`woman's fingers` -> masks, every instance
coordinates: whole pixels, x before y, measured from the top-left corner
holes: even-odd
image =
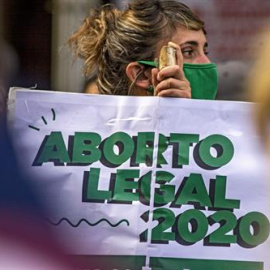
[[[191,98],[191,90],[190,85],[188,81],[181,81],[174,78],[168,78],[168,79],[161,81],[155,88],[156,95],[161,96],[170,96],[174,97]]]
[[[157,76],[157,80],[160,81],[161,81],[167,78],[171,77],[175,78],[179,80],[187,81],[187,80],[182,74],[182,72],[181,67],[180,67],[177,65],[172,65],[174,66],[169,66],[164,68],[158,72]]]
[[[171,77],[164,80],[157,84],[155,88],[157,95],[160,92],[164,90],[175,89],[187,91],[191,91],[189,82],[187,81],[181,81]]]
[[[164,90],[160,92],[159,92],[157,96],[162,97],[170,97],[187,98],[191,98],[191,93],[192,92],[183,90],[175,89],[170,89],[168,90]]]

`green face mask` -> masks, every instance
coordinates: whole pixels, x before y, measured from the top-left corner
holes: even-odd
[[[201,64],[196,64],[184,63],[183,66],[184,73],[191,86],[191,97],[194,99],[203,99],[214,100],[216,96],[217,92],[218,81],[217,70],[216,65],[213,63]]]
[[[216,96],[217,92],[218,81],[217,70],[215,63],[199,64],[184,63],[183,66],[184,73],[191,86],[191,97],[194,99],[203,99],[214,100]],[[157,67],[157,63],[153,61],[138,61],[138,63],[150,66]]]

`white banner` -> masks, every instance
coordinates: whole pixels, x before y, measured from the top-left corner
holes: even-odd
[[[207,101],[151,97],[102,96],[51,92],[22,89],[12,89],[10,99],[10,115],[13,120],[14,142],[23,168],[35,178],[35,183],[43,193],[43,197],[50,209],[49,222],[69,254],[80,256],[88,269],[169,269],[212,270],[220,269],[247,270],[270,269],[269,248],[269,190],[265,159],[261,151],[258,137],[253,129],[252,116],[252,104],[239,102]],[[96,262],[90,262],[90,258],[97,258]],[[104,267],[104,260],[111,261]]]

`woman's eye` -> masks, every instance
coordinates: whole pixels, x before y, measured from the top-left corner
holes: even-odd
[[[183,56],[187,58],[190,58],[194,56],[195,52],[193,49],[183,49],[182,52]]]

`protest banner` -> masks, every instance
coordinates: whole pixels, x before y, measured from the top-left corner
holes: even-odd
[[[266,161],[252,123],[252,104],[236,102],[190,100],[173,98],[108,96],[62,93],[14,88],[10,93],[9,112],[12,123],[14,142],[22,168],[30,174],[50,209],[48,221],[54,229],[57,236],[70,255],[77,256],[83,263],[83,269],[151,269],[212,270],[216,269],[251,270],[270,269],[269,248],[269,181],[266,171]],[[97,259],[93,264],[92,257]]]

